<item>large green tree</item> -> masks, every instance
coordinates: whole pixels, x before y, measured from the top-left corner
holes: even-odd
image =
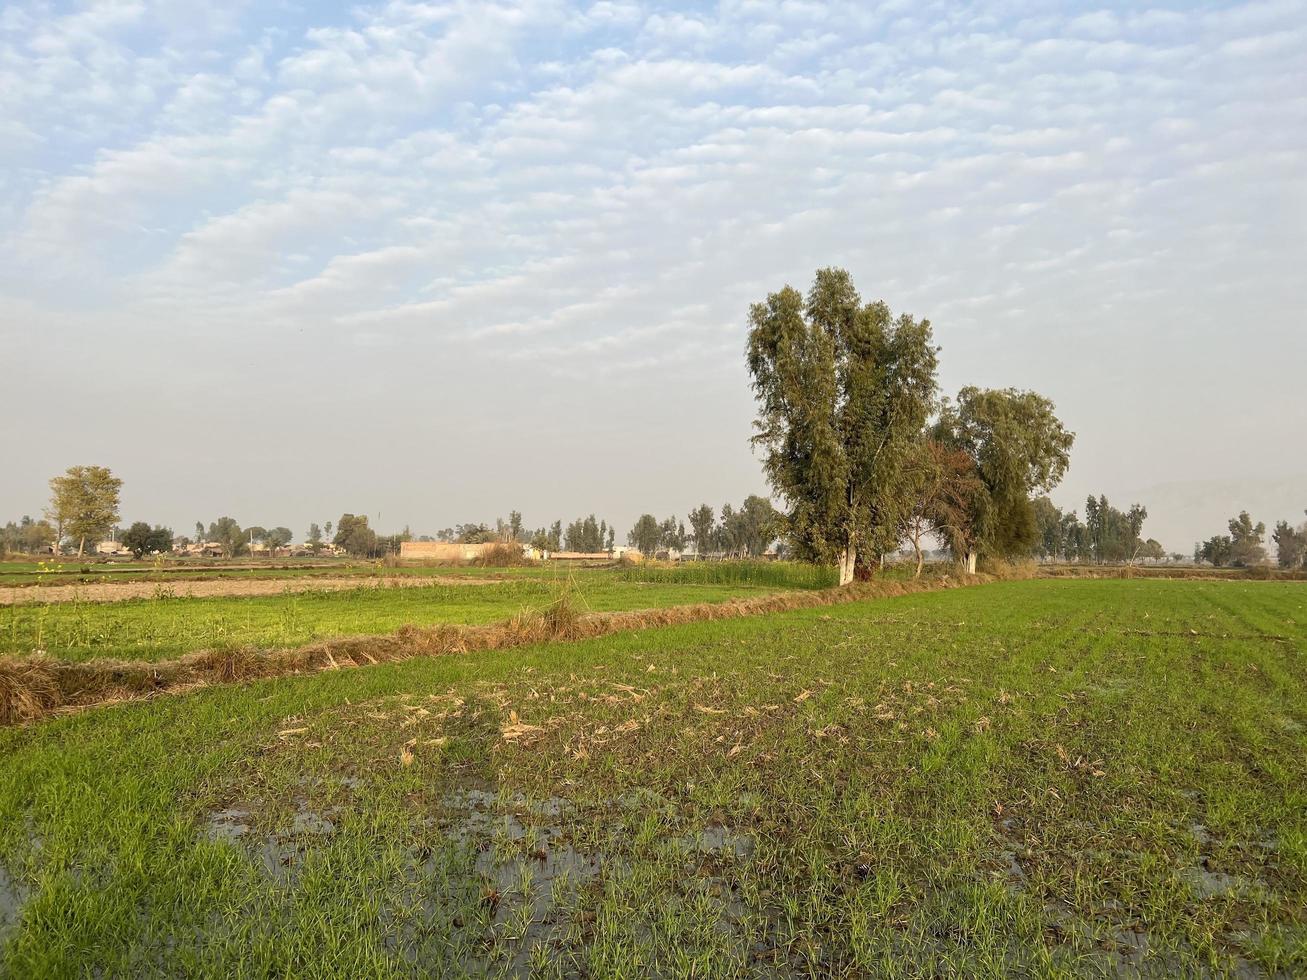
[[[1052,401],[1034,392],[1013,389],[991,390],[969,387],[962,389],[955,404],[944,405],[934,430],[936,440],[964,452],[972,459],[985,491],[975,497],[973,549],[964,556],[970,571],[974,570],[977,555],[1005,558],[1032,554],[1039,533],[1031,497],[1034,493],[1051,491],[1065,474],[1074,437],[1057,418]]]
[[[1232,518],[1228,523],[1230,534],[1230,563],[1238,567],[1248,567],[1261,563],[1266,557],[1264,542],[1266,529],[1263,521],[1254,524],[1247,511],[1242,511],[1236,518]]]
[[[119,519],[119,500],[122,481],[105,466],[72,466],[64,474],[50,479],[51,499],[47,516],[56,528],[58,537],[56,547],[65,535],[78,540],[77,555],[82,556],[87,540],[99,541]]]
[[[747,359],[759,408],[754,441],[764,452],[764,469],[773,487],[787,505],[786,530],[799,555],[813,560],[838,563],[840,583],[851,582],[859,550],[881,554],[896,547],[903,517],[911,507],[911,490],[904,464],[919,439],[935,399],[937,354],[928,321],[893,315],[885,302],[863,303],[846,270],[820,269],[806,297],[788,285],[751,308]]]
[[[160,526],[152,528],[146,522],[135,522],[121,535],[121,541],[138,559],[147,554],[156,553],[165,553],[173,549],[173,535],[170,529]]]
[[[376,532],[369,527],[367,515],[355,515],[346,513],[342,515],[336,525],[336,533],[333,539],[333,545],[344,549],[350,555],[370,557],[378,552],[378,540]]]

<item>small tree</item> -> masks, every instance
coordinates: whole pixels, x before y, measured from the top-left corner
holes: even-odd
[[[222,545],[224,557],[236,557],[244,553],[246,549],[246,536],[240,525],[233,518],[225,516],[210,524],[207,533],[207,540]]]
[[[937,352],[928,321],[893,315],[883,302],[863,304],[846,270],[820,269],[806,298],[789,286],[751,307],[747,361],[759,407],[754,444],[764,449],[764,468],[773,487],[788,505],[787,531],[802,556],[838,563],[840,584],[851,582],[860,548],[877,554],[892,549],[911,500],[903,470],[934,402]]]
[[[311,523],[306,538],[306,542],[310,550],[313,554],[317,554],[321,549],[323,545],[323,531],[317,523]]]
[[[62,475],[50,479],[51,499],[47,516],[56,527],[59,541],[66,535],[78,539],[78,557],[83,554],[87,539],[98,540],[104,536],[119,518],[118,508],[122,480],[114,476],[108,468],[99,466],[72,466]]]

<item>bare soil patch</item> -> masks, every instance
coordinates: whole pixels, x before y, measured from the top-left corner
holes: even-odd
[[[168,583],[140,582],[0,588],[0,605],[32,603],[93,602],[111,602],[147,598],[190,598],[262,596],[311,591],[337,591],[366,588],[410,588],[437,585],[466,585],[473,586],[499,584],[507,580],[502,577],[436,576],[391,576],[387,577],[318,577],[263,579],[225,579]]]

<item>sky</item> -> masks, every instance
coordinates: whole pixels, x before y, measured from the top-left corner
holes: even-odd
[[[805,290],[818,266],[847,267],[865,298],[932,320],[946,393],[967,385],[1031,388],[1051,398],[1077,442],[1057,503],[1082,509],[1087,493],[1150,506],[1146,535],[1185,553],[1244,506],[1269,524],[1307,509],[1307,2],[1129,4],[729,1],[719,4],[531,1],[361,4],[115,0],[69,4],[9,0],[0,13],[0,521],[41,511],[50,477],[72,464],[107,464],[124,479],[122,517],[189,530],[220,516],[293,530],[363,512],[381,529],[423,533],[520,510],[531,527],[594,512],[625,530],[641,512],[678,515],[766,489],[749,441],[754,408],[743,356],[748,305],[789,283]]]

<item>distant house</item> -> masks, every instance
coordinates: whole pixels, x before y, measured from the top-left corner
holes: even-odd
[[[130,555],[132,552],[120,542],[112,540],[99,541],[95,546],[95,553],[99,555],[108,556],[117,556]]]
[[[502,542],[475,543],[467,543],[432,541],[406,541],[400,543],[399,558],[406,559],[441,561],[472,561],[491,550],[506,547],[516,547],[522,550],[525,557],[535,557],[537,553],[527,545],[515,545]]]

